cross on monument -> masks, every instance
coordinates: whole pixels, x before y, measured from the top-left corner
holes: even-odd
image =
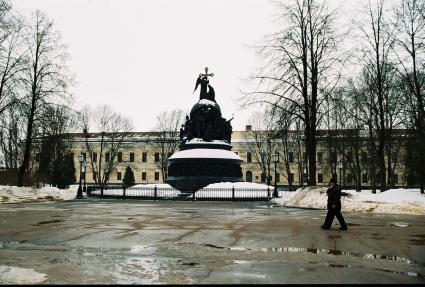
[[[215,75],[212,73],[208,74],[208,67],[205,67],[205,74],[199,74],[199,77],[206,77],[207,81],[208,80],[208,76],[212,77]]]

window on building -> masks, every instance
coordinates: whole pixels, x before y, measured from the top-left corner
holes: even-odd
[[[37,152],[35,155],[35,161],[38,162],[40,161],[40,153]]]
[[[108,152],[106,153],[105,154],[105,162],[109,162],[110,160],[110,153]]]
[[[261,182],[266,182],[267,181],[266,176],[266,174],[262,173],[261,176]]]
[[[122,176],[121,172],[117,172],[117,180],[121,180],[121,176]]]
[[[86,160],[86,153],[81,153],[83,156],[85,162]]]
[[[289,177],[288,182],[293,183],[294,183],[294,173],[289,173]]]
[[[159,162],[160,161],[159,157],[159,153],[155,153],[154,157],[155,155],[155,162]]]
[[[142,181],[146,181],[147,176],[146,172],[142,172]]]
[[[391,156],[391,159],[393,163],[397,163],[398,157],[396,152],[393,152]]]
[[[289,163],[293,163],[294,161],[294,152],[289,152],[288,155],[288,159]]]
[[[346,179],[346,184],[352,184],[353,182],[353,178],[352,174],[347,174]]]
[[[392,178],[393,176],[393,184],[398,184],[398,174],[393,174]]]
[[[323,183],[323,174],[322,173],[318,173],[318,183]]]
[[[252,172],[251,171],[247,171],[246,174],[246,182],[252,182]]]
[[[118,158],[118,162],[122,162],[122,152],[118,152],[117,157]]]
[[[92,160],[93,162],[97,162],[97,153],[95,152],[93,153],[92,154]]]
[[[144,152],[142,154],[142,162],[147,162],[147,154],[148,153]]]
[[[247,152],[247,163],[251,163],[252,161],[252,157],[251,152]]]
[[[352,163],[353,161],[353,157],[351,152],[348,152],[346,156],[347,160],[348,163]]]
[[[155,172],[155,181],[159,181],[159,172]]]
[[[363,151],[361,154],[361,160],[362,164],[366,164],[368,160],[367,157],[367,153]]]
[[[332,152],[331,155],[331,157],[332,163],[336,163],[337,161],[337,153],[336,152]]]
[[[362,175],[362,183],[367,184],[368,182],[368,177],[366,173],[365,173],[363,174]]]
[[[130,162],[134,162],[134,160],[135,156],[133,152],[130,152]]]
[[[317,155],[317,159],[318,163],[322,163],[323,161],[323,152],[318,152]]]

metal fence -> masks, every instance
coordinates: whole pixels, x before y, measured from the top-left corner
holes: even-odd
[[[204,188],[192,193],[183,193],[173,188],[152,186],[147,187],[130,187],[125,189],[121,188],[109,188],[102,191],[98,188],[90,187],[87,194],[90,197],[115,198],[129,198],[155,200],[189,200],[222,201],[267,201],[271,199],[273,195],[273,188],[265,189],[231,188]],[[284,191],[278,190],[278,196],[281,197]]]

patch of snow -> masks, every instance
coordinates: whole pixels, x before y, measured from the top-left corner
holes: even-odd
[[[146,188],[150,188],[154,189],[155,185],[158,188],[174,188],[168,184],[164,183],[158,183],[156,184],[141,184],[135,185],[133,186],[128,188],[127,190],[131,189]]]
[[[218,104],[213,101],[206,99],[202,99],[197,103],[200,105],[208,105],[217,106]]]
[[[236,154],[233,152],[227,150],[217,149],[204,149],[200,148],[202,149],[192,149],[181,151],[178,152],[172,155],[169,159],[174,159],[195,158],[211,158],[230,159],[235,160],[242,161],[240,157]]]
[[[360,192],[353,190],[342,190],[349,195],[341,197],[342,211],[368,212],[375,213],[402,214],[406,214],[425,215],[425,196],[420,193],[419,189],[391,189],[384,192],[374,194],[370,191]],[[271,200],[280,205],[292,207],[317,208],[322,209],[326,209],[327,203],[326,187],[307,187],[298,189],[294,192],[283,192],[283,197]]]
[[[75,198],[78,189],[78,185],[72,185],[67,189],[59,189],[55,187],[45,187],[39,188],[10,186],[0,186],[0,203],[7,203],[28,202],[44,200],[70,200]]]
[[[209,142],[205,141],[201,138],[194,138],[189,141],[186,142],[186,144],[213,144],[226,145],[230,145],[226,142],[221,140],[213,140]]]
[[[230,189],[235,186],[235,189],[260,189],[267,190],[268,188],[272,191],[273,191],[274,187],[273,186],[269,186],[269,187],[267,185],[249,182],[223,182],[219,183],[214,183],[207,186],[204,188],[226,188]]]
[[[36,284],[45,283],[48,279],[46,274],[37,272],[30,268],[26,268],[16,267],[10,266],[0,265],[0,284]]]

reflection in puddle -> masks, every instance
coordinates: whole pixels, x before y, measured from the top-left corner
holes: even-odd
[[[416,267],[422,267],[425,265],[410,259],[399,256],[395,256],[376,254],[370,254],[368,253],[364,254],[352,252],[344,252],[340,250],[332,250],[313,248],[286,247],[278,248],[267,248],[255,249],[240,247],[230,247],[229,250],[236,251],[259,251],[271,253],[289,252],[300,253],[327,254],[338,256],[343,256],[352,257],[371,260],[385,260],[407,264],[412,265]],[[414,272],[404,272],[394,271],[395,274],[401,274],[421,278],[425,278],[422,274]],[[350,268],[352,267],[349,265],[347,265],[327,264],[331,267]]]
[[[404,228],[402,227],[407,227],[410,226],[406,223],[402,222],[390,222],[391,227],[392,226],[400,227]]]
[[[293,252],[297,253],[306,252],[316,254],[321,254],[319,253],[336,255],[349,256],[365,259],[378,259],[394,261],[412,265],[419,267],[424,266],[419,263],[400,256],[391,256],[375,254],[364,254],[348,252],[343,252],[339,250],[331,250],[312,248],[285,247],[283,248],[268,248],[254,249],[239,247],[230,247],[229,250],[238,251],[246,250],[251,251],[276,252]],[[375,268],[376,270],[381,271],[387,272],[395,274],[404,275],[411,277],[421,278],[421,279],[425,278],[423,274],[417,272],[407,271],[407,272],[392,270],[385,269]],[[352,268],[352,265],[348,264],[322,263],[325,265],[330,267],[341,268]],[[243,264],[252,263],[251,261],[235,260],[233,262],[236,264]],[[310,260],[309,264],[316,264],[320,262],[311,262]],[[304,271],[305,268],[300,268],[302,269],[298,271]]]
[[[366,254],[351,252],[344,252],[340,250],[335,250],[337,249],[332,250],[313,248],[286,247],[281,248],[261,248],[261,251],[268,252],[294,252],[299,253],[306,252],[316,254],[325,254],[338,255],[350,257],[354,257],[364,259],[376,259],[387,260],[412,265],[419,267],[423,265],[411,259],[399,256],[384,255],[378,254],[366,253]]]
[[[39,225],[54,223],[58,223],[64,221],[62,220],[52,220],[48,221],[42,221],[36,224]]]

